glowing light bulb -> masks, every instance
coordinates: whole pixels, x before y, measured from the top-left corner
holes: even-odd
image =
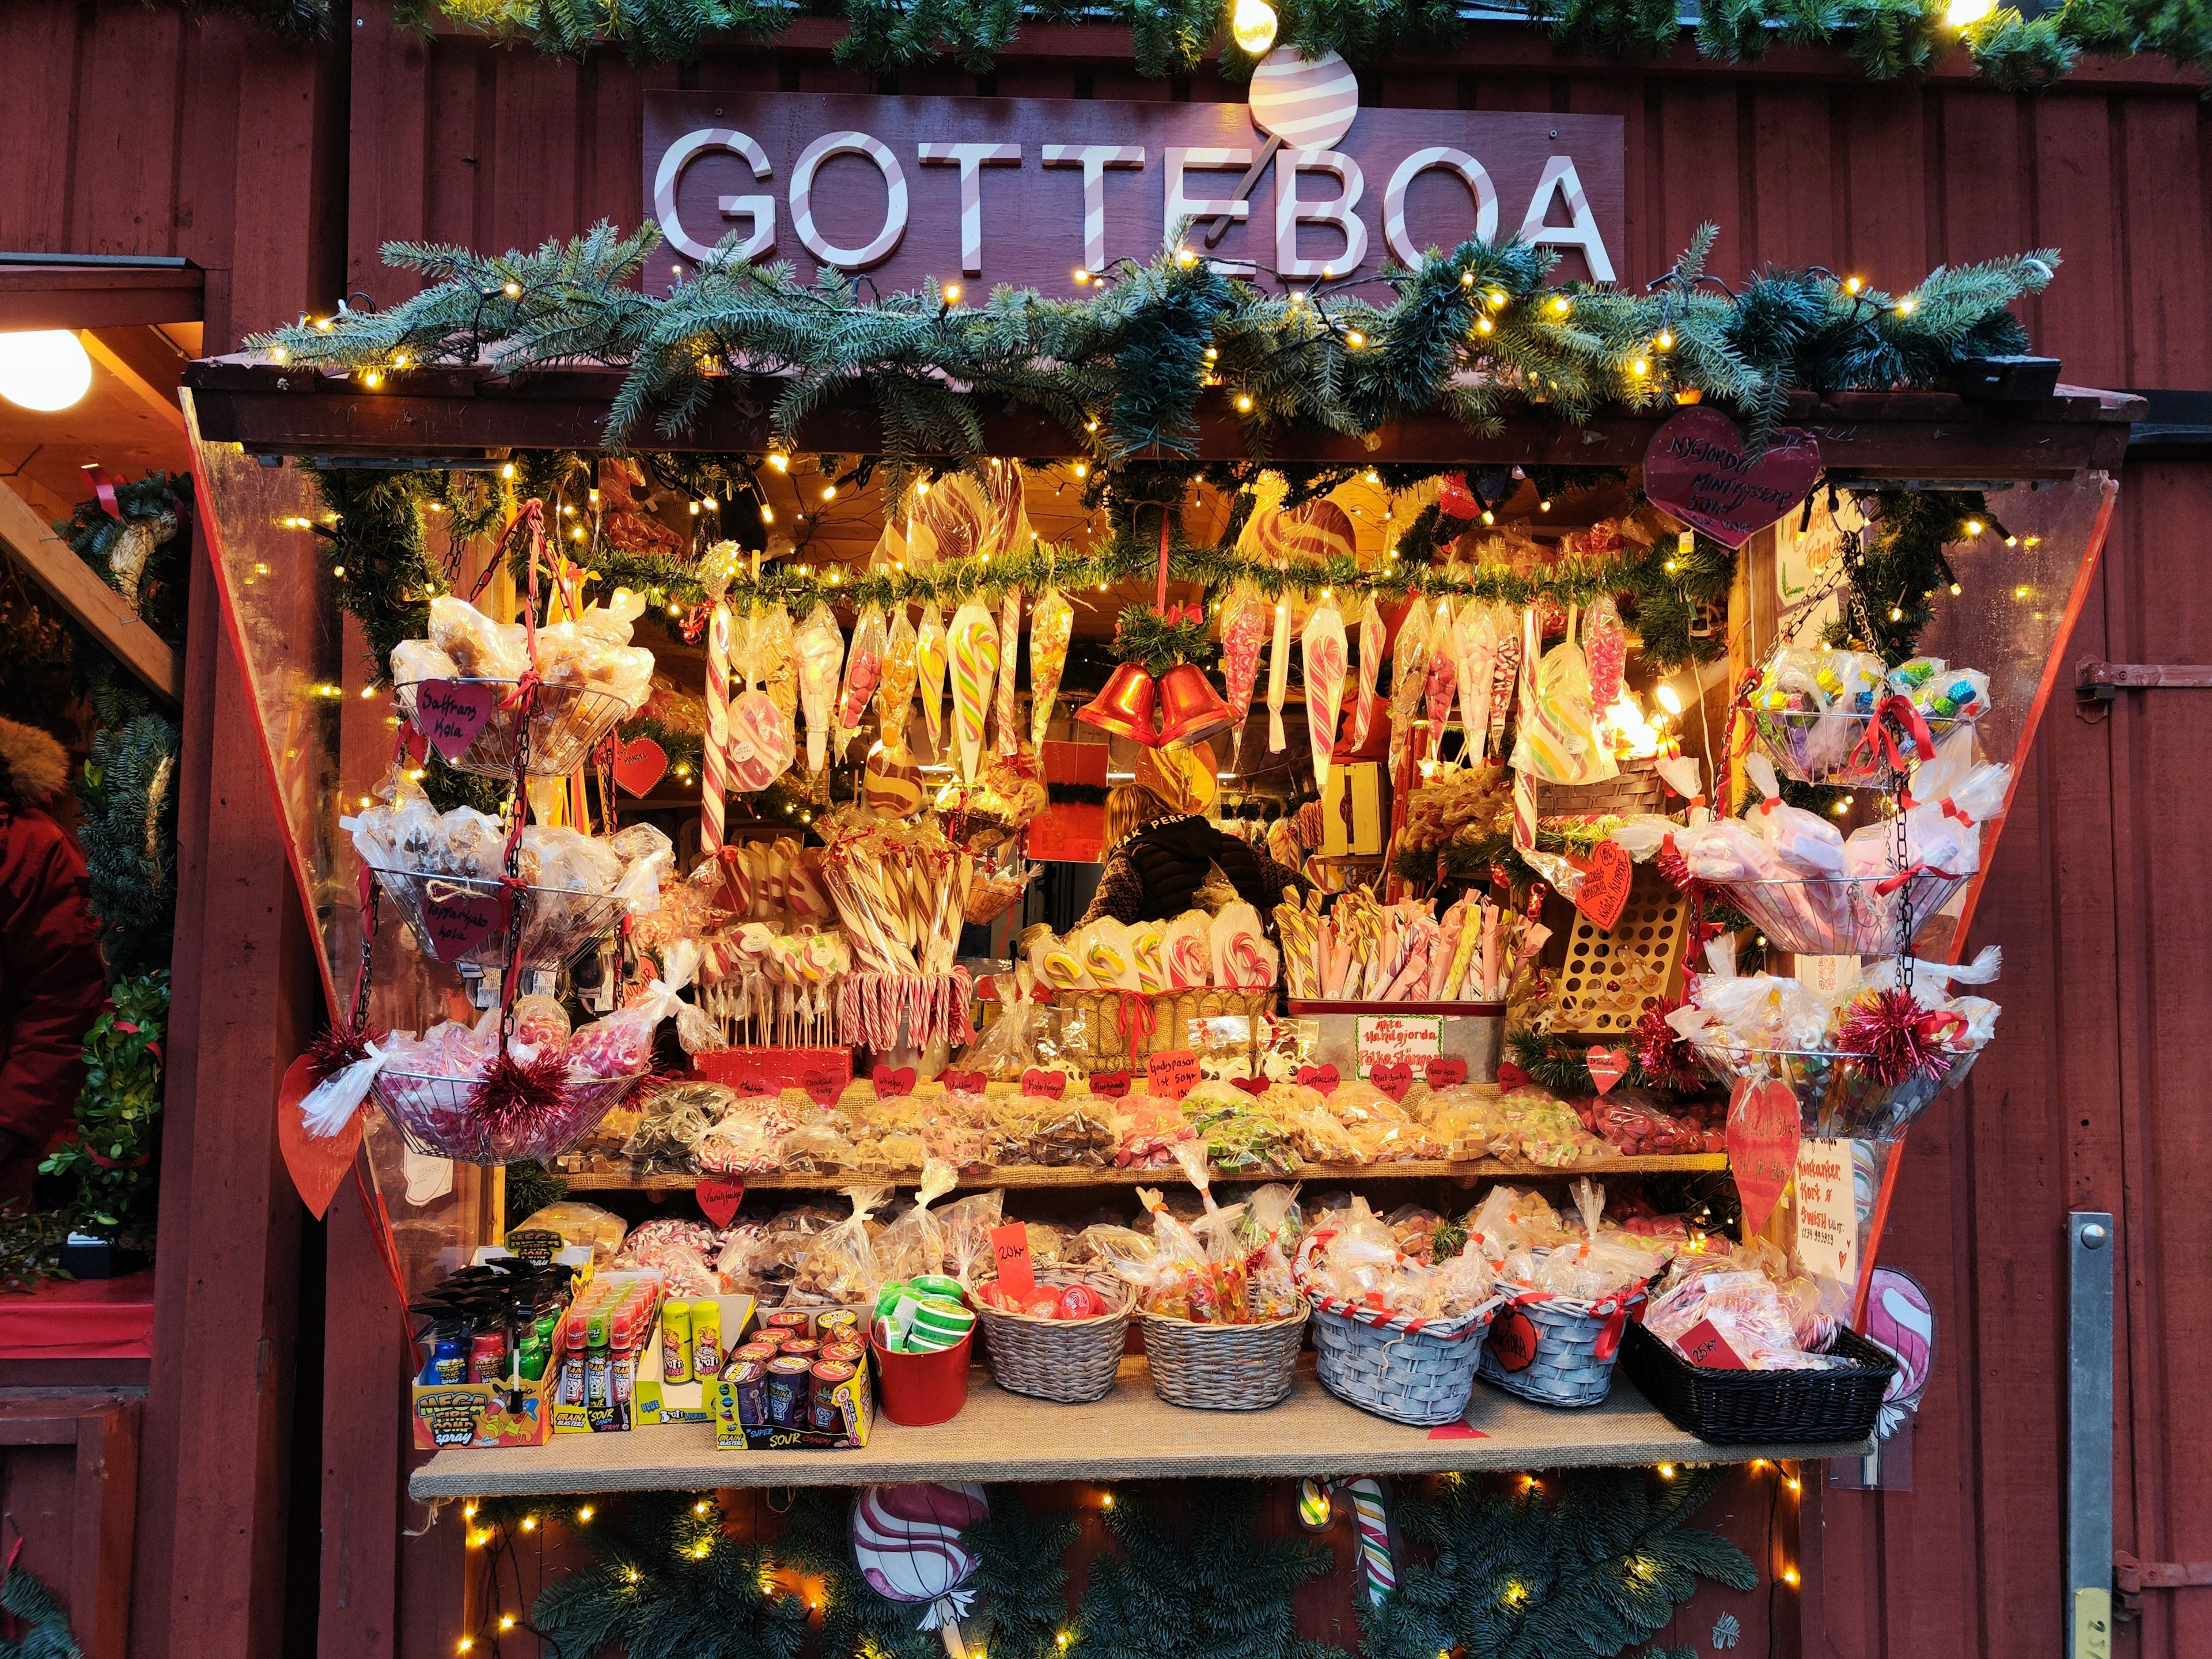
[[[1663,709],[1671,715],[1680,715],[1684,706],[1680,696],[1670,682],[1662,681],[1655,689],[1655,697]]]
[[[1352,349],[1359,349],[1365,344],[1365,337],[1364,333],[1357,330],[1353,330],[1347,332],[1347,344]]]
[[[1951,0],[1947,10],[1946,21],[1954,28],[1965,28],[1990,16],[1996,9],[1996,0]]]
[[[1240,411],[1248,412],[1253,409],[1253,400],[1249,394],[1240,393],[1236,399],[1237,407]]]
[[[956,283],[944,284],[942,291],[944,297],[948,303],[956,303],[959,301],[962,292],[961,285]]]
[[[40,412],[58,411],[76,404],[89,389],[92,375],[91,359],[75,333],[65,329],[0,334],[0,396],[21,407]]]
[[[1565,317],[1571,312],[1571,303],[1565,295],[1553,297],[1550,303],[1550,308],[1555,315]]]
[[[781,452],[770,452],[767,458],[769,465],[779,473],[787,472],[789,459],[788,456]]]
[[[1240,50],[1256,58],[1268,52],[1275,40],[1278,27],[1277,11],[1264,0],[1237,0],[1231,18],[1231,34]]]

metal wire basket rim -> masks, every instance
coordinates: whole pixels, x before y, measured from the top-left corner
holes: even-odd
[[[1869,1053],[1856,1051],[1821,1050],[1771,1050],[1739,1048],[1715,1043],[1696,1045],[1704,1052],[1735,1056],[1749,1056],[1759,1058],[1785,1058],[1829,1060],[1868,1060],[1875,1057]]]
[[[420,1083],[447,1083],[473,1085],[483,1080],[484,1073],[422,1073],[386,1066],[377,1071],[376,1080],[395,1079]],[[651,1069],[637,1073],[580,1079],[564,1077],[563,1086],[576,1089],[606,1086],[618,1084],[634,1085],[656,1075]]]
[[[431,683],[515,687],[523,684],[520,679],[473,676],[431,676],[412,680],[394,682],[395,690],[405,692]],[[540,678],[535,687],[539,693],[553,692],[573,697],[605,698],[616,702],[623,701],[616,694],[599,687],[562,681],[549,681]]]
[[[394,877],[426,883],[442,882],[454,886],[496,889],[503,885],[506,878],[451,876],[430,872],[392,869],[386,866],[368,866],[372,873],[379,877]],[[605,899],[627,904],[630,902],[617,893],[526,884],[520,890],[527,893],[546,895],[564,899]]]
[[[1729,889],[1747,888],[1876,885],[1897,881],[1897,891],[1911,884],[1967,880],[1969,876],[1924,870],[1911,870],[1888,874],[1834,878],[1721,878],[1711,884]]]
[[[1876,717],[1877,711],[1858,712],[1855,711],[1786,709],[1763,709],[1747,701],[1739,701],[1734,707],[1756,719],[1762,718],[1788,721],[1844,720],[1863,725]],[[1942,721],[1948,732],[1961,726],[1977,727],[1983,715],[1941,715],[1921,708],[1922,716],[1931,724]]]

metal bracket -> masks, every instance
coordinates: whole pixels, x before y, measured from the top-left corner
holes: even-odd
[[[2077,663],[2076,696],[2083,702],[2110,702],[2124,690],[2177,689],[2212,689],[2212,665],[2124,664],[2085,659]]]
[[[2068,1218],[2068,1334],[2065,1552],[2067,1603],[2064,1616],[2066,1659],[2111,1659],[2113,1537],[2112,1533],[2114,1226],[2109,1212],[2072,1212]]]
[[[2212,1587],[2212,1562],[2164,1563],[2141,1562],[2125,1551],[2115,1551],[2113,1558],[2115,1587],[2124,1595],[2134,1595],[2146,1589],[2169,1589],[2195,1587]]]

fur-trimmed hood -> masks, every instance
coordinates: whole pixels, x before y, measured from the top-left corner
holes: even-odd
[[[64,748],[54,737],[39,728],[0,717],[0,799],[26,805],[40,805],[67,787],[70,763]]]

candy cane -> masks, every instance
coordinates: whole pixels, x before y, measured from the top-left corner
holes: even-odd
[[[731,641],[731,617],[726,606],[718,602],[711,611],[707,640],[705,729],[702,745],[701,842],[702,854],[718,853],[723,843],[728,737],[728,657]]]
[[[1370,1600],[1380,1605],[1396,1588],[1396,1577],[1380,1482],[1370,1477],[1362,1477],[1347,1483],[1345,1489],[1352,1498]]]

